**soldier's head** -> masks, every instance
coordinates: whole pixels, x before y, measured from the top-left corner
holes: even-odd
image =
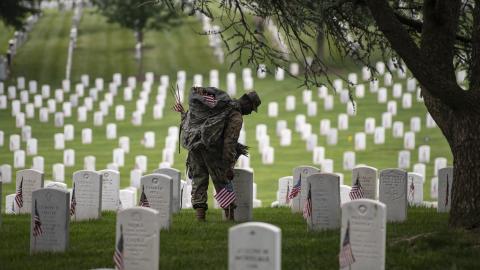
[[[244,115],[252,114],[250,113],[253,111],[257,112],[257,110],[261,103],[261,101],[259,97],[255,91],[251,91],[251,92],[246,93],[240,97],[239,101],[241,108],[241,113]]]

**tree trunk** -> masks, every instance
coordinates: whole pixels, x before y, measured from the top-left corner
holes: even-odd
[[[143,47],[144,33],[142,30],[138,30],[136,33],[136,55],[137,53],[139,54],[135,56],[138,62],[138,77],[141,78],[143,74]]]
[[[455,113],[455,116],[450,123],[453,127],[450,147],[451,147],[454,160],[454,177],[452,191],[452,204],[449,221],[451,226],[469,229],[480,229],[480,116],[465,112]]]

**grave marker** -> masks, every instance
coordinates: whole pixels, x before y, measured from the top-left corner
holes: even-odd
[[[30,253],[33,254],[39,252],[64,252],[67,250],[69,242],[69,203],[70,195],[68,191],[51,188],[47,188],[43,189],[38,189],[32,193],[30,247]]]
[[[386,205],[387,209],[387,221],[405,221],[407,217],[407,174],[404,170],[396,169],[385,169],[380,172],[380,179],[379,200]]]

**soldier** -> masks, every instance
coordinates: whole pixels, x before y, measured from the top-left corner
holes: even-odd
[[[227,220],[233,220],[234,214],[234,195],[231,181],[234,177],[233,169],[237,160],[240,155],[247,155],[247,147],[237,142],[243,121],[242,115],[249,115],[252,111],[256,111],[261,102],[257,93],[253,91],[245,94],[237,100],[233,100],[224,92],[214,87],[192,87],[189,99],[189,111],[185,112],[179,100],[175,103],[174,110],[182,114],[181,135],[182,146],[188,150],[187,165],[188,174],[192,181],[192,204],[196,212],[196,218],[200,221],[205,221],[208,197],[207,193],[210,175],[216,190],[216,198],[220,205],[224,209]]]

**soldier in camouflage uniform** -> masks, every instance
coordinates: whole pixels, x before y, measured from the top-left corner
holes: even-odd
[[[237,160],[240,155],[247,155],[247,147],[238,143],[239,136],[243,121],[242,115],[249,115],[252,111],[256,111],[261,102],[257,94],[253,91],[245,94],[237,100],[233,100],[224,92],[214,87],[192,87],[189,99],[189,111],[185,112],[178,100],[173,109],[182,114],[181,135],[182,146],[189,151],[187,159],[187,168],[189,176],[192,180],[192,204],[196,212],[197,220],[204,221],[207,208],[209,177],[210,176],[217,192],[225,188],[232,190],[230,181],[234,178],[233,169]],[[227,220],[233,220],[233,210],[235,206],[233,203],[224,208]]]

